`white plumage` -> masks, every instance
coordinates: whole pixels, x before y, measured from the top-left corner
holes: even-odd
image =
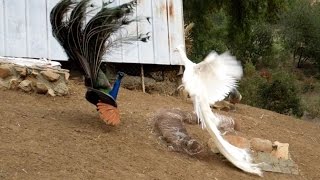
[[[262,172],[258,165],[259,164],[251,164],[251,156],[247,150],[238,148],[232,145],[222,138],[220,131],[217,128],[220,122],[219,118],[217,118],[211,110],[210,105],[218,101],[223,100],[234,87],[236,87],[237,81],[242,77],[243,73],[241,64],[232,56],[227,52],[220,55],[215,52],[211,52],[203,61],[197,64],[194,63],[187,58],[183,45],[181,45],[177,47],[183,61],[185,68],[182,80],[183,85],[193,101],[194,109],[200,121],[203,128],[206,128],[213,139],[220,152],[233,164],[244,171],[262,176]]]

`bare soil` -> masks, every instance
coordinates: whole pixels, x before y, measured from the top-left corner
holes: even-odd
[[[85,89],[82,83],[77,81],[70,81],[71,95],[64,97],[50,97],[34,94],[29,94],[18,91],[0,90],[0,179],[151,179],[261,179],[258,177],[244,173],[233,166],[221,156],[212,153],[208,150],[200,155],[193,157],[181,153],[169,151],[152,132],[150,117],[158,108],[180,108],[184,110],[192,110],[192,104],[175,97],[152,94],[145,94],[141,92],[121,89],[118,98],[118,103],[121,113],[121,125],[114,127],[108,126],[100,119],[95,107],[88,103],[84,97]],[[294,161],[299,165],[300,175],[281,174],[268,172],[264,173],[265,179],[320,179],[320,124],[304,121],[269,111],[238,104],[236,112],[222,112],[222,114],[231,116],[241,123],[241,131],[249,137],[256,137],[268,139],[274,141],[286,142],[290,144],[290,153]],[[187,125],[190,135],[205,145],[209,138],[208,133],[196,125]]]

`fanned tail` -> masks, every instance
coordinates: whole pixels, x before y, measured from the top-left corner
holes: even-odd
[[[93,15],[91,19],[86,23],[86,19],[92,11],[87,11],[89,7],[93,7],[90,0],[82,0],[78,1],[70,0],[61,0],[52,8],[50,15],[50,20],[53,35],[64,49],[72,65],[82,70],[86,77],[86,86],[96,88],[94,89],[109,88],[107,78],[101,76],[101,71],[100,66],[104,55],[109,51],[111,47],[117,47],[121,43],[127,43],[139,41],[145,42],[145,40],[150,38],[149,33],[131,35],[127,33],[126,27],[133,22],[140,21],[139,18],[132,16],[137,5],[137,0],[133,0],[114,7],[109,6],[111,1],[104,3],[97,13]],[[104,81],[102,84],[99,82]]]
[[[97,108],[100,114],[101,119],[106,123],[110,125],[116,125],[120,123],[120,115],[119,110],[115,107],[111,105],[104,103],[101,102],[97,103]]]
[[[232,145],[223,138],[220,132],[217,128],[217,124],[218,125],[220,121],[213,113],[210,108],[209,102],[208,104],[204,102],[198,98],[195,102],[196,113],[200,119],[202,126],[202,127],[206,127],[207,130],[213,139],[215,144],[221,153],[233,164],[240,169],[246,172],[262,176],[262,172],[260,168],[259,169],[259,164],[253,164],[252,161],[251,157],[248,151],[244,149],[241,149]]]

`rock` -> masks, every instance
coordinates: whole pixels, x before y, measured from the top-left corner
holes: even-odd
[[[162,71],[157,71],[155,72],[151,72],[149,73],[151,77],[157,81],[163,81],[164,80],[163,73]]]
[[[281,143],[277,141],[276,140],[273,144],[273,148],[274,147],[271,153],[271,155],[272,155],[277,158],[280,159],[285,159],[285,160],[289,159],[289,144],[287,143]]]
[[[228,141],[231,144],[239,148],[245,149],[249,149],[250,148],[250,144],[249,140],[245,138],[240,136],[232,135],[227,134],[227,135],[224,136],[224,139]]]
[[[149,87],[146,86],[146,92],[151,93],[158,93],[165,94],[171,96],[173,96],[176,92],[176,88],[177,84],[173,82],[168,81],[165,81],[161,82],[157,82],[153,85]]]
[[[28,76],[24,79],[27,80],[31,81],[30,85],[33,90],[36,90],[36,84],[38,81],[35,77],[31,76]]]
[[[66,72],[64,72],[64,76],[66,81],[68,81],[70,76],[70,73]]]
[[[46,94],[48,91],[48,89],[46,85],[42,83],[38,83],[40,82],[36,83],[35,88],[36,92],[40,94]]]
[[[45,70],[47,71],[41,71],[40,74],[44,76],[44,78],[51,82],[54,82],[58,80],[60,76],[59,74],[55,73],[50,70]]]
[[[11,75],[12,75],[11,69],[11,65],[5,64],[4,64],[0,66],[0,78],[4,79]]]
[[[23,80],[19,85],[18,87],[24,91],[27,92],[31,91],[32,89],[31,85],[32,81],[28,80]]]
[[[60,83],[56,85],[53,90],[56,92],[54,93],[60,96],[67,95],[68,93],[68,88],[66,84],[64,83]]]
[[[16,71],[18,74],[19,75],[21,76],[19,77],[26,77],[27,75],[27,68],[25,67],[21,67],[18,66],[14,67]]]
[[[207,143],[208,148],[214,153],[216,154],[220,153],[219,149],[217,147],[214,142],[212,138],[210,138]]]
[[[47,93],[51,96],[54,96],[52,97],[56,96],[56,95],[53,89],[48,89]]]
[[[272,142],[269,140],[257,138],[252,138],[250,142],[251,148],[252,149],[255,151],[265,152],[269,152],[269,154],[272,150]]]
[[[132,90],[140,90],[142,89],[141,78],[142,77],[134,76],[126,76],[126,77],[122,79],[121,86],[127,89]],[[156,82],[155,80],[151,78],[145,77],[144,82],[145,80],[145,87],[147,92],[152,90],[156,88]]]
[[[279,159],[273,156],[269,153],[265,152],[257,152],[255,156],[253,158],[253,162],[256,163],[262,163],[258,166],[264,171],[275,172],[281,173],[292,174],[299,174],[299,171],[298,166],[293,160],[289,158],[288,160],[283,159]]]
[[[33,70],[32,70],[30,74],[32,75],[30,76],[36,78],[39,74],[37,71]]]
[[[234,128],[238,128],[238,124],[236,127],[236,122],[233,118],[225,116],[221,114],[216,113],[215,115],[216,115],[219,120],[220,118],[220,124],[219,122],[218,128],[220,131],[220,132],[224,134],[229,133],[235,133],[235,130],[238,130]]]
[[[9,83],[9,89],[17,89],[18,88],[20,83],[21,83],[21,81],[15,78],[14,78],[10,80]]]
[[[174,82],[178,79],[177,78],[178,71],[164,71],[162,72],[163,76],[165,82],[166,81]]]

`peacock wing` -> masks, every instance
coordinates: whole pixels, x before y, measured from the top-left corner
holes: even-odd
[[[210,104],[214,104],[215,102],[223,100],[233,88],[237,86],[237,81],[241,78],[243,74],[242,67],[239,61],[233,56],[228,52],[222,53],[224,54],[219,55],[215,52],[211,52],[203,61],[199,63],[194,66],[194,80],[196,87],[198,90],[197,94],[205,98]]]

